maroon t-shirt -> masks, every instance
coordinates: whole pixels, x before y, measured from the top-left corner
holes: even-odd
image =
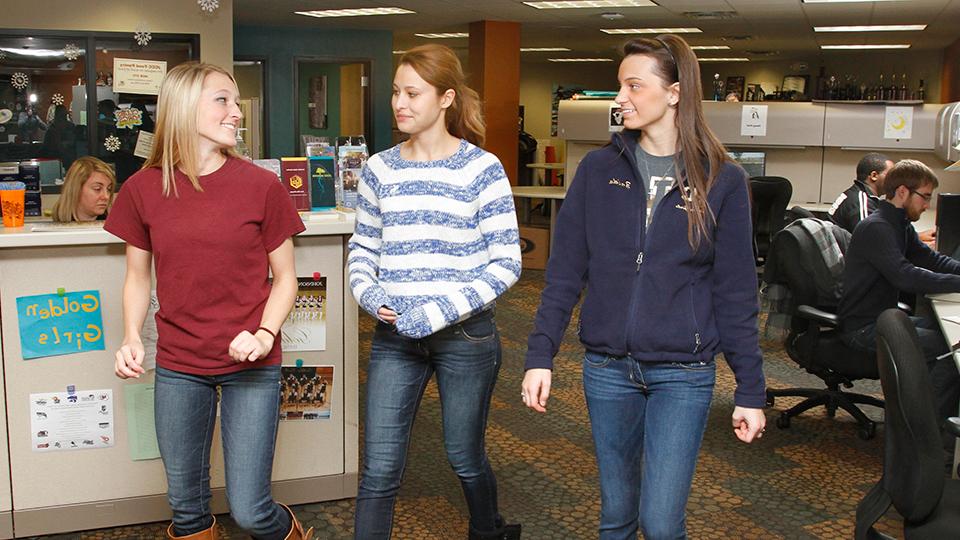
[[[196,191],[185,175],[178,171],[175,176],[178,195],[162,196],[162,174],[159,168],[142,169],[123,184],[105,224],[105,229],[135,247],[152,252],[156,270],[157,294],[160,305],[156,318],[158,332],[157,363],[164,368],[197,375],[215,375],[281,363],[280,340],[276,340],[270,353],[256,362],[236,362],[228,356],[229,343],[243,330],[254,332],[258,327],[270,291],[268,253],[305,228],[285,188],[272,173],[242,159],[229,158],[219,170],[199,178],[203,192]]]

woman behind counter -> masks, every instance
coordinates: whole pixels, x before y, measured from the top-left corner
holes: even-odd
[[[145,167],[126,181],[104,229],[126,241],[126,274],[123,290],[124,341],[116,354],[115,373],[121,378],[141,376],[144,348],[140,335],[150,298],[152,262],[156,268],[156,289],[160,307],[156,317],[158,335],[156,361],[155,416],[157,439],[167,478],[168,501],[174,514],[167,537],[194,540],[216,540],[216,521],[210,510],[210,452],[219,403],[227,498],[233,520],[250,535],[261,540],[299,540],[312,538],[312,528],[305,533],[290,509],[272,500],[271,479],[279,415],[281,350],[277,335],[294,302],[297,288],[292,237],[305,229],[287,192],[273,174],[237,156],[234,150],[241,115],[237,85],[229,73],[214,65],[191,62],[174,67],[163,80],[158,100],[155,145]]]
[[[113,199],[116,188],[116,179],[113,169],[106,163],[92,156],[85,156],[74,161],[67,172],[61,191],[61,195],[52,208],[52,217],[55,222],[87,222],[105,219]]]

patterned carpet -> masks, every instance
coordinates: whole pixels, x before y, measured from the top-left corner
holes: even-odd
[[[821,407],[794,420],[790,429],[781,431],[773,425],[778,413],[797,400],[783,398],[769,411],[766,437],[750,446],[736,441],[729,423],[734,385],[733,374],[721,360],[711,414],[688,507],[688,529],[691,538],[797,539],[852,538],[856,504],[880,476],[883,428],[880,424],[875,440],[861,441],[851,418],[841,411],[834,420],[826,417]],[[487,435],[487,447],[499,484],[501,511],[508,520],[523,523],[525,539],[596,539],[599,507],[597,476],[580,377],[582,350],[571,332],[559,353],[548,414],[538,415],[521,406],[519,395],[525,345],[544,279],[542,271],[525,271],[522,280],[498,303],[497,318],[504,345],[504,361],[495,395]],[[404,486],[396,509],[395,539],[441,540],[466,538],[467,516],[459,484],[447,465],[442,446],[439,406],[435,384],[430,383],[416,421]],[[323,540],[352,538],[353,500],[296,506],[295,511]],[[763,341],[768,387],[817,386],[818,379],[799,371],[777,342]],[[42,537],[52,539],[162,539],[165,523]],[[373,324],[369,318],[361,316],[361,398]],[[220,516],[222,538],[245,538],[227,516]],[[893,510],[877,527],[886,534],[902,535]],[[857,391],[879,394],[879,383],[857,383]],[[880,419],[883,412],[866,407],[871,418]]]

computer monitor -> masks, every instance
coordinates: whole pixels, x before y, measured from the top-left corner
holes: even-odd
[[[956,259],[960,256],[958,252],[960,245],[960,193],[939,193],[938,197],[936,219],[936,246],[938,252]]]
[[[759,151],[727,151],[728,155],[735,161],[742,166],[750,177],[765,176],[765,152]]]

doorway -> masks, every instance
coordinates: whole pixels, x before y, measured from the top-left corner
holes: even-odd
[[[305,146],[307,142],[324,140],[333,144],[348,137],[355,142],[362,136],[368,148],[373,148],[369,89],[370,60],[311,57],[296,57],[294,75],[295,87],[295,112],[294,133],[299,155],[305,155]]]

